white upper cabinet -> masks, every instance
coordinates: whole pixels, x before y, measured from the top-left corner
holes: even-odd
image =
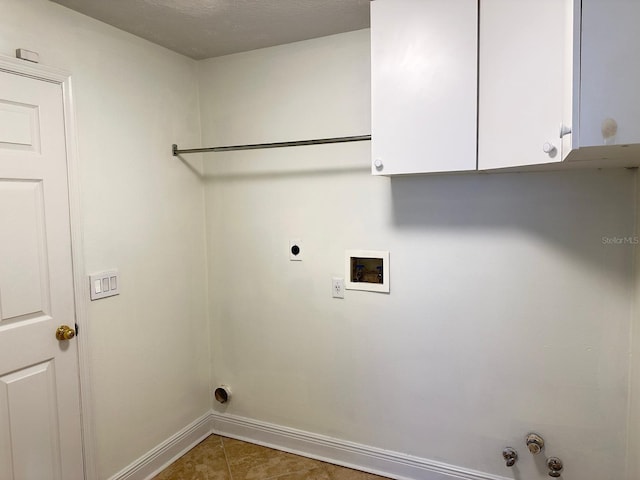
[[[477,0],[376,0],[371,3],[372,79],[372,173],[384,175],[432,172],[471,171],[476,169],[477,105],[477,29],[478,21]]]
[[[568,121],[563,118],[564,95],[571,83],[571,50],[565,51],[566,39],[572,39],[573,2],[561,0],[480,0],[479,53],[479,86],[478,169],[483,170],[558,162],[562,160],[562,144],[559,130],[562,123],[572,124],[570,109]],[[571,94],[569,89],[569,106]]]
[[[560,168],[578,160],[581,166],[640,166],[640,0],[451,0],[374,0],[371,5],[372,67],[372,173],[381,175],[529,168]]]
[[[478,169],[483,170],[549,164],[565,161],[585,161],[581,166],[640,165],[640,96],[637,92],[640,77],[640,0],[480,0]]]
[[[640,85],[640,0],[581,0],[581,14],[580,57],[579,69],[576,73],[574,104],[575,118],[579,123],[574,125],[573,146],[580,149],[570,154],[568,159],[627,157],[631,154],[640,156],[640,94],[638,90]],[[612,146],[606,149],[602,146]]]

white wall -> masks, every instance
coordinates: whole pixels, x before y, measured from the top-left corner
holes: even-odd
[[[226,412],[509,477],[499,452],[508,444],[520,450],[519,478],[547,478],[545,469],[526,452],[523,436],[532,429],[548,438],[547,452],[566,461],[565,479],[623,478],[627,430],[629,330],[633,303],[632,246],[603,244],[602,238],[634,235],[635,172],[624,170],[548,173],[374,178],[369,175],[369,145],[355,144],[216,154],[208,156],[206,186],[213,382],[230,384],[235,395]],[[289,140],[369,133],[369,31],[361,31],[203,61],[199,67],[203,144],[214,145]],[[391,291],[390,295],[348,291],[344,300],[330,298],[331,276],[343,275],[344,249],[390,249]],[[288,239],[302,238],[304,262],[288,261]]]
[[[89,313],[91,362],[94,399],[98,478],[108,478],[210,409],[208,388],[209,378],[205,275],[204,209],[201,179],[170,154],[171,144],[196,145],[200,143],[196,66],[194,61],[44,0],[0,0],[0,54],[12,56],[18,46],[40,52],[41,63],[66,69],[72,73],[77,115],[86,265],[87,273],[115,267],[121,271],[121,296],[90,303]]]

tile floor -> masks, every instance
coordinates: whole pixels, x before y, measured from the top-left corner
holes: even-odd
[[[272,479],[285,480],[388,480],[382,477],[345,468],[241,441],[215,435],[211,435],[152,479],[153,480],[268,480]]]

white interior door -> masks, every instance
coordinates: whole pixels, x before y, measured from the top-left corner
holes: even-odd
[[[75,321],[66,156],[62,89],[60,85],[0,71],[0,480],[81,480],[83,473],[77,346],[75,339],[59,341],[55,335],[57,327],[64,324],[74,328]]]

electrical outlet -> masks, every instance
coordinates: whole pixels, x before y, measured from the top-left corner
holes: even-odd
[[[344,298],[344,293],[345,287],[344,278],[334,277],[332,279],[332,297],[335,298]]]
[[[289,259],[292,261],[302,261],[303,257],[302,245],[300,239],[291,239],[289,242]]]

